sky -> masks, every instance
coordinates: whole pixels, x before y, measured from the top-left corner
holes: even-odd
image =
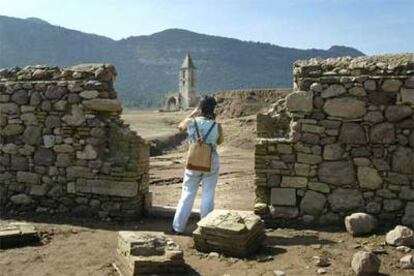
[[[312,48],[327,49],[333,45],[341,45],[354,47],[367,54],[376,54],[406,52],[414,52],[414,0],[242,0],[45,0],[0,0],[0,15],[24,18],[37,17],[47,21],[52,24],[89,33],[94,33],[116,39],[139,35],[147,35],[171,28],[179,28],[206,34],[236,38],[241,40],[267,42],[281,46],[305,49]]]

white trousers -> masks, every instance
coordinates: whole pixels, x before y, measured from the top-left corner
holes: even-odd
[[[214,203],[215,189],[217,184],[219,173],[219,159],[217,153],[213,151],[212,158],[212,166],[211,172],[206,173],[198,171],[190,170],[186,169],[184,175],[182,186],[182,192],[173,221],[173,229],[177,232],[184,232],[193,207],[194,202],[200,182],[202,185],[202,194],[200,210],[200,217],[203,218],[214,209]]]

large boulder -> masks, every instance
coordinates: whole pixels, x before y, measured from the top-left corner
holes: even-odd
[[[354,254],[352,259],[351,266],[356,275],[364,275],[377,274],[379,270],[381,264],[381,260],[375,254],[370,252],[358,251],[358,252]]]
[[[393,230],[389,231],[386,235],[386,243],[390,245],[397,246],[414,246],[414,231],[409,228],[405,226],[399,225],[397,225]]]
[[[371,215],[364,213],[353,213],[345,218],[345,225],[347,232],[353,235],[354,236],[358,236],[368,234],[372,232],[376,228],[377,224],[377,220]]]

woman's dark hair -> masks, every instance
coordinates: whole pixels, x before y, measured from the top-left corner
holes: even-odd
[[[201,113],[202,116],[212,119],[216,119],[215,118],[214,110],[217,104],[217,103],[214,97],[212,96],[207,95],[202,98],[199,104],[199,106]]]

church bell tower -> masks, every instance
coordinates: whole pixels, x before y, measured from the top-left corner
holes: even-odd
[[[182,97],[182,109],[186,109],[190,107],[194,107],[197,103],[196,90],[196,86],[195,81],[196,83],[195,72],[196,68],[193,63],[191,57],[189,53],[187,53],[180,69],[179,86],[179,92]]]

